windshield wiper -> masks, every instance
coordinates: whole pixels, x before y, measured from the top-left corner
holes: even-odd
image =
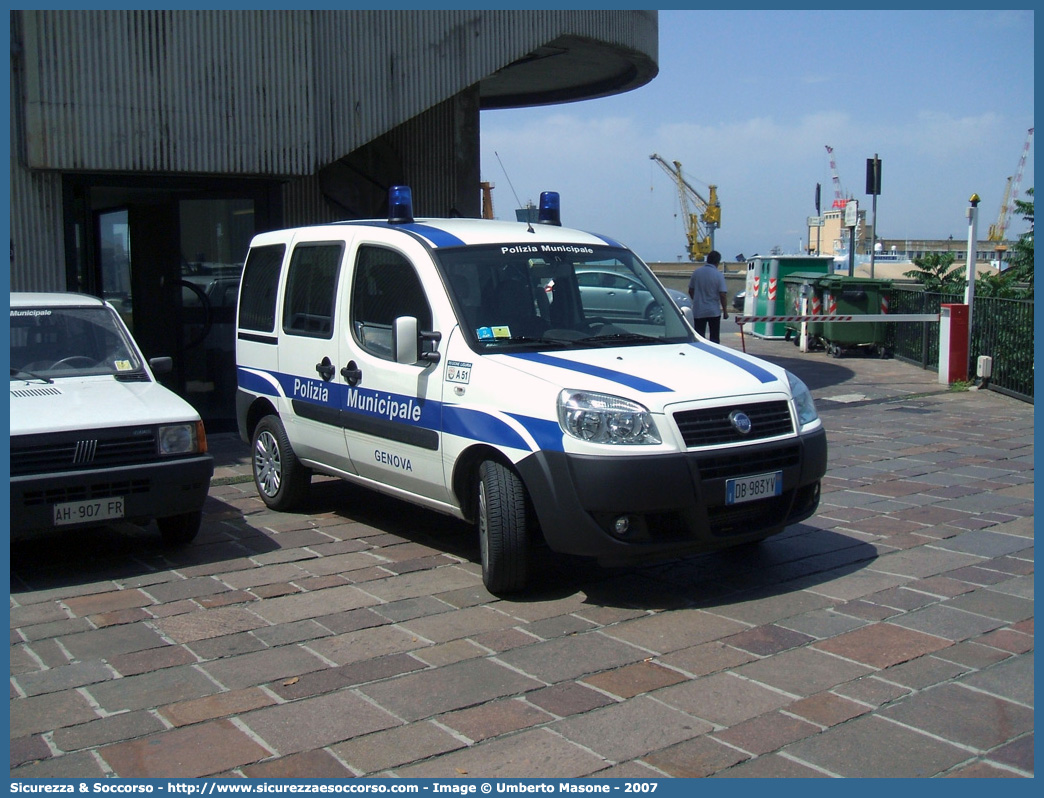
[[[538,344],[543,345],[566,346],[575,343],[575,341],[561,338],[551,338],[535,336],[526,336],[512,336],[508,338],[499,338],[480,340],[479,342],[485,344],[522,344],[529,345]]]
[[[611,344],[609,345],[624,343],[657,344],[664,342],[662,338],[633,333],[614,333],[605,335],[591,336],[579,339],[576,343],[585,344]]]
[[[10,367],[10,373],[12,377],[22,374],[27,375],[31,379],[36,379],[48,384],[53,384],[54,380],[50,378],[42,376],[30,371],[23,369],[14,367]]]

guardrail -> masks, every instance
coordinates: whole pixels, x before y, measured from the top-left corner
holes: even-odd
[[[800,351],[805,352],[808,346],[804,325],[808,323],[885,322],[915,322],[926,323],[939,322],[941,314],[937,313],[898,314],[867,314],[825,315],[821,314],[758,316],[737,315],[733,318],[740,328],[742,350],[746,352],[743,325],[750,323],[799,323],[803,325],[799,334]]]
[[[975,375],[978,356],[987,355],[993,358],[993,373],[988,383],[989,389],[1032,403],[1034,399],[1034,299],[1018,299],[982,296],[976,296],[971,321],[971,338],[969,374]],[[921,329],[899,326],[888,328],[888,345],[895,357],[926,369],[938,369],[938,328],[927,324]],[[891,308],[901,312],[935,312],[943,303],[959,303],[964,300],[961,295],[926,292],[918,288],[893,286],[890,296]]]
[[[820,322],[938,322],[940,318],[940,313],[929,314],[872,314],[850,315],[809,315],[787,316],[734,316],[736,323],[742,325],[747,323],[764,322],[790,322],[797,323]]]

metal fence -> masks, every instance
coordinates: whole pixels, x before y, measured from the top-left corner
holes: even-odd
[[[1034,363],[1033,301],[990,297],[975,297],[973,306],[969,375],[974,376],[979,355],[987,355],[993,358],[992,376],[989,382],[989,388],[1033,404]],[[939,322],[888,325],[888,346],[899,359],[937,370],[939,357]],[[893,286],[890,298],[889,313],[938,313],[942,304],[963,303],[964,296],[924,292],[916,287]]]

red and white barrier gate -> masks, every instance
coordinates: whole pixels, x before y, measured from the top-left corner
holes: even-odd
[[[734,316],[735,321],[740,327],[742,349],[745,351],[745,339],[743,335],[743,325],[748,323],[763,322],[786,322],[795,323],[824,322],[939,322],[942,314],[889,314],[885,315],[867,314],[838,315],[832,314],[822,315],[814,313],[807,315],[753,316],[741,315]],[[942,328],[948,325],[940,324],[940,382],[943,382],[943,351],[950,346],[948,338],[945,347],[943,345]],[[963,338],[965,347],[963,361],[965,365],[965,376],[954,379],[967,379],[967,321],[965,320]],[[967,319],[967,305],[943,305],[942,308],[964,308],[964,315]],[[836,301],[829,304],[836,309]],[[830,302],[830,297],[826,294],[826,299]],[[803,344],[802,351],[807,351]],[[958,352],[957,360],[961,360]],[[884,313],[885,306],[881,306]]]

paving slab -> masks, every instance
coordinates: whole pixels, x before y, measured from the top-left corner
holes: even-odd
[[[970,756],[965,749],[898,725],[876,716],[863,716],[843,725],[832,728],[815,737],[796,742],[782,749],[782,753],[800,763],[821,768],[837,776],[856,778],[878,777],[883,778],[921,778],[935,775],[967,760]]]
[[[1033,729],[1033,711],[1010,701],[973,690],[962,684],[943,684],[913,695],[883,710],[879,715],[908,727],[926,732],[936,737],[985,752]]]
[[[819,512],[757,547],[614,570],[541,553],[534,590],[521,596],[495,597],[482,586],[474,531],[458,521],[319,476],[307,506],[295,514],[270,511],[255,494],[248,448],[231,434],[209,436],[217,468],[199,537],[182,550],[164,549],[153,531],[122,523],[52,543],[11,545],[11,777],[216,776],[263,778],[435,777],[802,778],[839,776],[992,778],[1033,776],[1034,407],[988,391],[949,392],[931,372],[899,361],[799,353],[789,344],[730,333],[722,339],[793,370],[811,387],[829,436],[829,463]]]

